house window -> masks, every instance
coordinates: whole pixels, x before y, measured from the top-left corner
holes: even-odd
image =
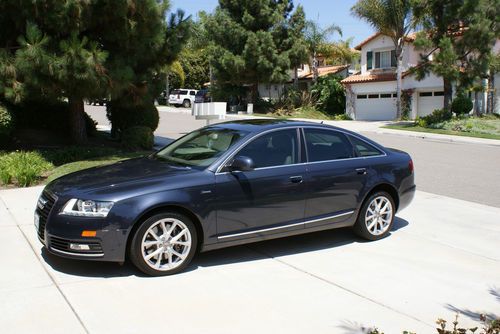
[[[367,69],[369,70],[373,68],[378,69],[391,68],[396,67],[397,64],[395,50],[388,50],[384,51],[373,52],[371,51],[367,52]]]
[[[429,97],[433,95],[432,92],[422,92],[418,94],[420,95],[418,96],[423,97]]]
[[[380,94],[380,98],[391,98],[392,94]]]
[[[444,92],[442,91],[436,91],[435,93],[434,91],[434,96],[444,96]]]
[[[357,99],[366,99],[367,97],[367,95],[357,95]]]
[[[368,98],[373,99],[379,98],[379,94],[370,94],[369,93]]]

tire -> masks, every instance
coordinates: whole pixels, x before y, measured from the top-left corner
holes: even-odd
[[[185,99],[182,104],[183,107],[186,108],[190,108],[191,106],[191,101],[187,99]]]
[[[361,237],[368,240],[378,240],[384,238],[389,234],[393,224],[395,213],[395,204],[391,195],[383,191],[379,191],[370,195],[364,202],[359,213],[358,218],[353,228],[354,232]]]
[[[188,266],[195,254],[198,242],[196,228],[193,222],[187,217],[181,214],[174,212],[163,212],[155,215],[145,220],[136,231],[134,235],[131,243],[129,256],[132,262],[139,270],[148,275],[155,276],[163,276],[175,274],[181,272]],[[176,237],[180,238],[176,242],[172,242]],[[174,225],[174,228],[167,237],[169,231]]]

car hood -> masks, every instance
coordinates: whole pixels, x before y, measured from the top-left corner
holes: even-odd
[[[165,177],[199,172],[188,167],[179,167],[171,165],[163,161],[147,157],[122,161],[114,164],[87,169],[63,176],[51,182],[47,187],[48,190],[58,195],[80,194],[83,193],[87,194],[111,188],[117,191],[121,188],[129,188],[136,186],[144,187],[149,184],[156,185],[165,181]]]

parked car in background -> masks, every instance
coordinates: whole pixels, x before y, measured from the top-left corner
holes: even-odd
[[[193,103],[194,103],[197,90],[191,89],[175,89],[170,93],[168,101],[168,103],[177,107],[182,106],[186,108],[190,108]]]
[[[195,103],[204,103],[211,102],[211,97],[208,89],[202,89],[198,91],[195,96]]]
[[[53,254],[69,258],[121,262],[128,258],[143,272],[150,275],[167,275],[183,271],[197,251],[205,251],[253,242],[342,227],[352,227],[358,235],[368,240],[381,239],[390,233],[396,213],[411,202],[415,192],[413,161],[407,153],[384,147],[356,133],[339,128],[315,123],[267,119],[256,119],[215,124],[189,133],[154,154],[106,166],[88,169],[64,176],[48,184],[39,198],[35,214],[35,224],[40,241]]]

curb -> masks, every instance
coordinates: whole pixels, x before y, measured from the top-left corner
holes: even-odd
[[[454,135],[439,134],[419,132],[402,130],[390,129],[382,129],[380,128],[374,132],[378,134],[386,134],[416,138],[425,139],[434,141],[445,142],[475,144],[493,146],[500,146],[500,140],[481,138],[456,136]]]

